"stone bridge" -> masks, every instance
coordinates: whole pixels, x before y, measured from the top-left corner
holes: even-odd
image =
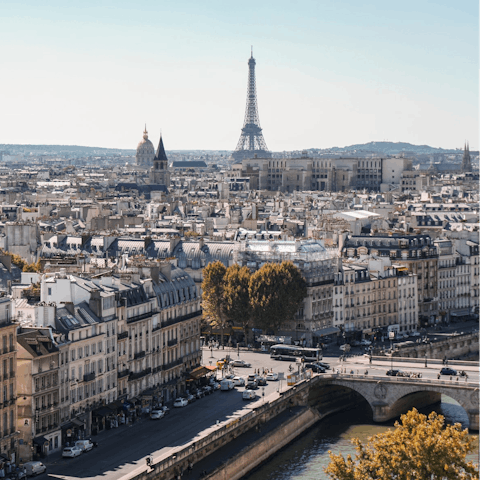
[[[469,429],[479,431],[479,385],[473,382],[406,378],[408,377],[396,377],[344,374],[335,374],[319,375],[312,378],[310,382],[309,402],[314,403],[320,392],[328,391],[327,386],[352,390],[365,399],[371,407],[373,414],[373,420],[377,422],[383,422],[399,416],[414,407],[419,408],[439,402],[442,394],[449,396],[460,404],[467,413],[469,420]]]

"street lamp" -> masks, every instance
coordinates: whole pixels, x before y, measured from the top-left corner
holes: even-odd
[[[391,359],[391,368],[393,371],[393,340],[395,336],[395,332],[394,331],[390,331],[389,333],[388,331],[388,336],[390,340]]]
[[[427,357],[428,359],[427,355],[427,351],[425,354],[425,368],[427,368]]]

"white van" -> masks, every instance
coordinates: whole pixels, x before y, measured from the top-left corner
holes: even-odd
[[[254,391],[252,390],[247,389],[246,391],[245,389],[242,395],[243,400],[254,400],[256,397],[256,395]]]
[[[228,379],[223,379],[220,383],[220,389],[223,391],[228,391],[233,389],[234,388],[234,384],[232,380]]]
[[[25,472],[28,477],[37,475],[45,472],[46,471],[46,467],[42,462],[38,461],[32,461],[24,464]]]

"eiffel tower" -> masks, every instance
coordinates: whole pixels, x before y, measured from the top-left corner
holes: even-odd
[[[255,68],[256,61],[253,57],[253,48],[248,62],[249,68],[247,99],[246,110],[243,128],[236,148],[231,157],[237,162],[247,158],[253,158],[256,156],[260,158],[271,158],[272,154],[269,152],[264,139],[260,125],[258,111],[256,93]]]

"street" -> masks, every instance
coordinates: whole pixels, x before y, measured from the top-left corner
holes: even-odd
[[[286,381],[269,382],[266,387],[256,390],[257,399],[251,402],[243,401],[242,396],[243,387],[224,392],[218,391],[182,408],[171,408],[169,413],[160,420],[141,419],[131,426],[124,426],[102,433],[93,439],[99,443],[99,447],[74,459],[61,459],[58,454],[51,460],[45,459],[48,476],[66,479],[101,477],[106,480],[116,480],[136,470],[145,470],[145,456],[152,455],[155,463],[196,437],[206,429],[215,428],[217,421],[221,423],[237,416],[261,402],[270,395],[275,393],[279,387],[283,390],[287,388]],[[270,369],[278,373],[283,372],[286,377],[289,373],[289,366],[299,368],[294,362],[282,362],[271,359],[268,354],[242,350],[239,354],[234,349],[216,350],[203,349],[203,365],[213,363],[229,354],[232,360],[239,358],[252,364],[251,368],[234,368],[235,374],[245,377],[256,369]],[[346,371],[362,374],[367,370],[372,375],[383,375],[393,365],[389,358],[374,361],[371,365],[367,356],[352,357],[341,363],[338,356],[332,357],[324,356],[324,361],[330,364],[333,372],[338,368]],[[393,368],[409,371],[422,372],[422,378],[436,379],[442,365],[428,365],[426,369],[423,360],[415,363],[398,362],[394,359]],[[468,382],[478,382],[478,367],[462,367],[469,375]],[[453,361],[450,366],[456,369]],[[442,377],[443,381],[451,377]],[[458,381],[466,381],[462,378]]]

